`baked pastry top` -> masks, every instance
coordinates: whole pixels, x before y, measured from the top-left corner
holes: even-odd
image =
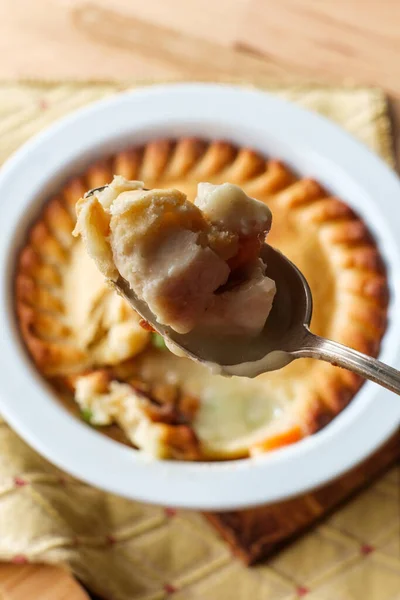
[[[146,188],[177,188],[194,200],[199,182],[238,184],[250,196],[267,203],[273,213],[273,224],[268,240],[298,266],[309,282],[314,300],[312,331],[372,355],[377,355],[386,324],[388,292],[385,269],[375,242],[363,221],[342,201],[332,196],[315,181],[299,177],[279,161],[266,159],[256,152],[221,141],[209,142],[193,138],[182,138],[177,140],[160,140],[120,152],[91,166],[85,173],[68,181],[55,197],[50,199],[29,231],[26,243],[19,255],[15,280],[17,317],[24,342],[38,369],[73,411],[79,406],[83,417],[104,432],[157,456],[197,460],[238,458],[256,454],[295,441],[320,429],[345,407],[362,384],[358,376],[320,361],[298,360],[281,370],[250,380],[212,375],[202,367],[170,353],[155,334],[142,328],[137,315],[107,286],[86,252],[81,241],[71,236],[76,222],[75,205],[87,190],[107,184],[117,175],[145,182]]]

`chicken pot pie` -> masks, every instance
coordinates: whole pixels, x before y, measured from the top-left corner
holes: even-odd
[[[252,456],[301,439],[324,426],[347,405],[362,384],[358,376],[323,362],[304,359],[296,361],[279,371],[264,374],[253,380],[234,378],[228,379],[209,373],[205,367],[174,355],[165,348],[162,338],[142,328],[139,317],[105,283],[104,278],[86,252],[82,240],[71,235],[76,225],[75,205],[87,190],[108,184],[115,174],[129,180],[143,181],[148,189],[178,189],[193,202],[199,182],[208,181],[211,187],[202,191],[209,194],[225,181],[240,186],[248,196],[267,204],[274,216],[274,224],[268,238],[269,243],[279,249],[300,268],[309,282],[314,300],[313,331],[371,355],[377,355],[386,324],[388,293],[385,269],[375,242],[362,220],[343,202],[332,196],[315,181],[299,177],[279,161],[267,159],[252,150],[221,141],[182,138],[177,140],[160,140],[126,150],[93,165],[83,174],[70,180],[46,205],[29,232],[27,241],[19,256],[16,271],[16,310],[21,333],[28,351],[39,370],[70,409],[104,433],[157,457],[190,460],[222,460]],[[219,200],[213,204],[213,218],[217,222],[224,203]]]

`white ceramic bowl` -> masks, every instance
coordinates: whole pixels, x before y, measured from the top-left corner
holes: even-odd
[[[280,500],[322,484],[359,462],[385,441],[400,423],[400,400],[374,384],[366,384],[347,408],[328,426],[320,432],[296,444],[257,458],[223,463],[188,463],[152,460],[131,449],[113,441],[70,416],[54,397],[30,363],[19,338],[13,310],[12,280],[16,252],[28,223],[45,197],[70,174],[87,165],[95,157],[128,144],[139,143],[154,137],[188,135],[228,139],[283,159],[302,173],[316,178],[357,210],[374,232],[388,267],[391,297],[389,326],[382,345],[381,359],[400,368],[400,311],[393,308],[400,305],[400,185],[397,176],[375,155],[327,120],[262,92],[217,85],[194,84],[158,86],[122,94],[90,106],[62,120],[24,145],[5,165],[0,174],[0,320],[1,341],[0,411],[12,426],[29,444],[55,464],[76,476],[99,487],[133,499],[159,504],[200,509],[227,510]]]

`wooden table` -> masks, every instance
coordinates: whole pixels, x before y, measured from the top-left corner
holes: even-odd
[[[89,596],[86,593],[68,572],[58,567],[52,566],[26,565],[18,565],[0,564],[0,600],[89,600]]]
[[[51,80],[121,79],[125,80],[216,77],[241,78],[263,76],[289,82],[307,80],[330,83],[363,83],[384,87],[391,96],[395,122],[400,122],[400,3],[395,0],[222,0],[215,1],[195,0],[18,0],[0,0],[0,79],[29,78]],[[88,596],[67,573],[54,567],[3,565],[0,569],[0,600],[25,600],[84,600]]]

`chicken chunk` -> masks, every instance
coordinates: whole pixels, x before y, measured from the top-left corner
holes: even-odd
[[[219,185],[215,185],[208,183],[200,183],[198,186],[198,193],[194,203],[201,210],[203,214],[213,225],[237,234],[241,237],[256,236],[261,234],[264,236],[269,232],[272,221],[272,216],[271,212],[266,204],[255,199],[248,197],[240,187],[234,184],[226,183]]]
[[[276,290],[275,282],[265,275],[265,266],[260,259],[259,264],[249,270],[243,279],[225,291],[214,295],[213,303],[204,314],[201,323],[203,327],[217,335],[227,335],[225,334],[255,336],[263,329],[266,319],[271,309]]]

